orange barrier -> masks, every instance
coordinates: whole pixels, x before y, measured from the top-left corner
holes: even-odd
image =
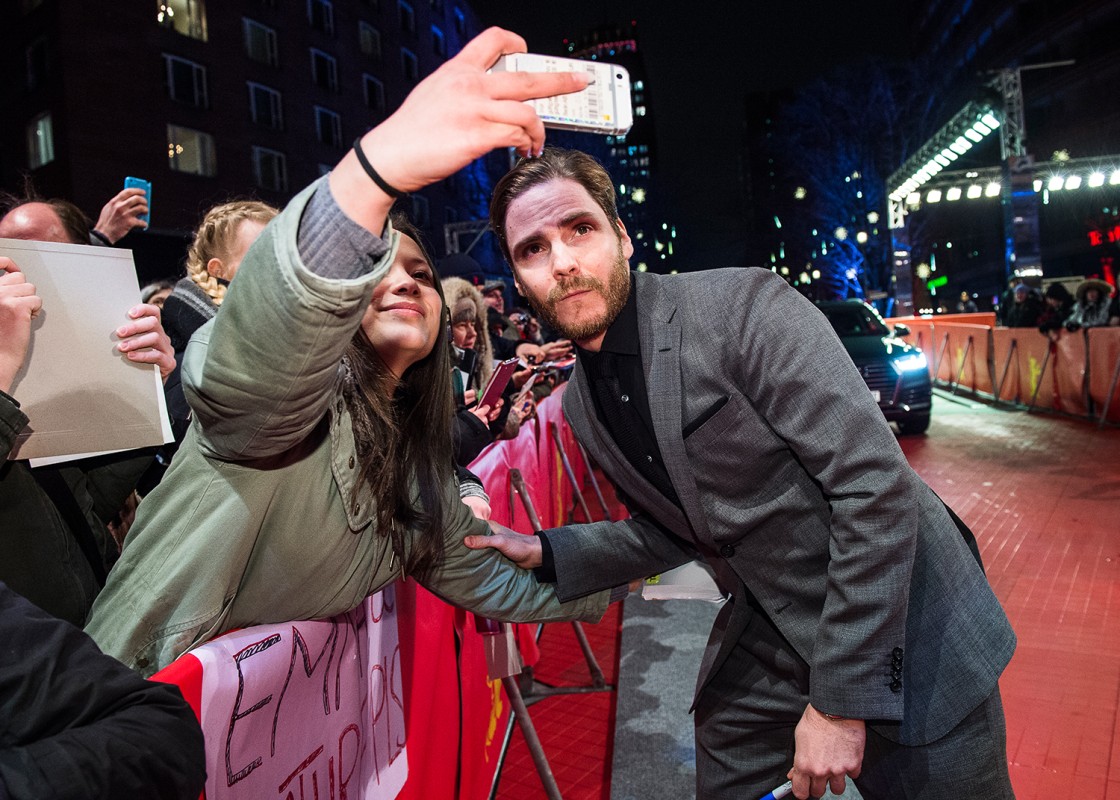
[[[1097,419],[1104,413],[1104,420],[1120,424],[1120,328],[1110,327],[1108,328],[1094,328],[1087,331],[1088,347],[1088,391]]]
[[[510,704],[499,682],[488,679],[482,641],[471,613],[445,603],[412,581],[402,580],[384,593],[395,611],[394,636],[386,654],[360,636],[376,627],[357,610],[331,619],[255,627],[216,638],[157,674],[156,679],[179,685],[201,721],[213,692],[207,689],[217,677],[256,688],[255,698],[275,696],[261,687],[283,687],[287,710],[294,711],[302,701],[308,709],[303,725],[293,731],[289,751],[304,753],[295,768],[277,756],[275,732],[268,724],[273,705],[265,703],[248,719],[223,708],[206,724],[207,799],[259,797],[259,779],[278,770],[284,773],[279,797],[335,796],[335,787],[354,800],[449,798],[453,800],[480,800],[490,794],[510,717]],[[521,472],[542,525],[549,528],[568,520],[574,492],[551,436],[552,424],[568,453],[575,482],[581,486],[587,471],[560,408],[563,384],[538,404],[536,418],[523,423],[519,437],[490,445],[470,466],[490,493],[492,519],[526,533],[533,530],[521,503],[511,503],[509,472],[513,466]],[[329,694],[332,711],[325,713],[327,699],[309,692],[299,701],[288,687],[292,662],[306,639],[315,671],[329,671],[331,686],[365,687],[360,698],[334,687]],[[539,658],[532,625],[516,625],[522,660],[532,666]],[[244,748],[231,756],[225,731],[235,730]],[[232,768],[242,763],[259,765],[241,776]],[[387,768],[393,767],[394,781],[386,782]],[[371,596],[376,607],[382,593]]]
[[[1105,421],[1120,422],[1120,389],[1114,382],[1120,383],[1120,328],[1096,328],[1075,332],[1059,331],[1053,340],[1033,328],[996,328],[994,313],[983,312],[929,317],[901,317],[887,319],[888,324],[903,323],[912,331],[906,340],[922,349],[928,358],[931,378],[942,386],[963,388],[990,399],[1097,419],[1105,412]]]

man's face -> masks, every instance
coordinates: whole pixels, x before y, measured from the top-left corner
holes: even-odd
[[[32,202],[18,206],[0,219],[0,238],[63,243],[89,244],[87,242],[73,242],[67,234],[64,224],[52,207],[44,203]]]
[[[625,304],[629,291],[628,258],[633,254],[633,245],[623,226],[610,220],[581,184],[569,179],[555,179],[530,188],[510,203],[506,218],[506,230],[517,286],[543,320],[566,337],[588,350],[597,351],[607,328]]]

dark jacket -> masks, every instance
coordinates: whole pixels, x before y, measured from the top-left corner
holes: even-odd
[[[79,629],[52,617],[0,582],[0,738],[0,798],[15,800],[57,800],[73,798],[196,800],[206,779],[203,735],[199,723],[177,687],[144,680],[115,659],[101,653],[91,639]]]
[[[154,448],[30,469],[27,461],[7,461],[7,456],[29,419],[12,397],[0,391],[0,580],[47,612],[76,625],[83,625],[107,571],[117,557],[116,545],[104,524],[116,514],[153,458]]]

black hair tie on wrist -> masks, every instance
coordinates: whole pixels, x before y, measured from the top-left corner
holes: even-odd
[[[396,199],[402,199],[408,194],[393,187],[384,180],[377,172],[368,160],[361,147],[361,136],[354,140],[353,149],[363,169],[370,178],[383,192]]]

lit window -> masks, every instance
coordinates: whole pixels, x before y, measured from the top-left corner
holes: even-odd
[[[256,185],[267,190],[282,192],[287,191],[287,181],[286,158],[283,153],[263,147],[253,146],[252,151],[254,180]]]
[[[50,113],[44,113],[34,118],[28,125],[26,131],[29,167],[33,169],[40,167],[54,160],[53,131],[53,125]]]
[[[361,52],[365,55],[371,58],[379,61],[382,57],[381,39],[380,32],[371,25],[365,22],[359,22],[359,41]]]
[[[167,128],[169,167],[174,171],[205,176],[213,176],[216,171],[214,141],[210,134],[187,128],[168,124]]]
[[[418,61],[416,55],[406,48],[401,48],[402,71],[406,79],[412,82],[417,81],[419,76]]]
[[[168,54],[164,54],[166,70],[166,83],[169,95],[173,100],[205,109],[208,105],[206,68],[192,61]]]
[[[366,106],[371,109],[380,114],[384,114],[386,108],[384,86],[380,80],[366,73],[363,77],[363,84]]]
[[[277,38],[275,30],[248,18],[243,18],[243,27],[246,53],[251,60],[273,66],[278,66],[278,55]]]
[[[433,47],[433,52],[438,56],[445,59],[447,54],[445,38],[441,29],[434,25],[431,28]]]
[[[207,26],[204,0],[160,0],[157,4],[157,22],[164,27],[186,36],[203,41],[207,41]]]
[[[254,123],[264,127],[278,130],[283,128],[282,104],[281,93],[263,85],[252,82],[247,82],[250,104],[251,118]]]
[[[310,24],[313,29],[324,33],[333,35],[334,31],[333,12],[333,6],[330,0],[308,0],[308,19]]]
[[[325,144],[336,147],[340,147],[342,143],[341,126],[341,120],[339,114],[316,105],[314,112],[317,137],[319,142]]]
[[[412,34],[416,34],[415,14],[411,4],[403,0],[399,0],[398,7],[401,30],[406,33]]]
[[[310,52],[313,82],[321,88],[331,91],[337,91],[338,86],[337,73],[337,63],[335,59],[322,51],[312,48]]]

